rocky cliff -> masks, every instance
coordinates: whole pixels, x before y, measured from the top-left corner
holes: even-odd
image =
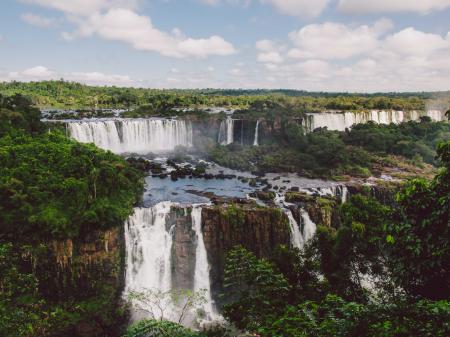
[[[121,323],[116,311],[124,281],[123,276],[124,263],[123,258],[123,238],[122,229],[114,229],[107,231],[95,231],[82,238],[74,240],[54,241],[41,244],[35,250],[31,268],[39,280],[40,291],[48,303],[59,306],[69,313],[71,321],[66,332],[74,337],[115,336],[119,334],[117,327]]]
[[[268,207],[261,207],[254,205],[223,204],[203,208],[202,213],[202,227],[204,235],[205,246],[208,254],[208,258],[211,268],[211,282],[213,291],[216,295],[221,288],[226,253],[233,247],[237,245],[241,245],[253,252],[259,257],[266,257],[270,256],[275,247],[280,244],[290,245],[290,230],[287,216],[280,209]]]

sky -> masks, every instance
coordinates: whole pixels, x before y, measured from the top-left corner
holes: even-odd
[[[161,88],[282,88],[315,91],[366,92],[450,90],[450,0],[1,0],[0,5],[0,81],[34,81],[61,78],[93,85],[107,85]]]

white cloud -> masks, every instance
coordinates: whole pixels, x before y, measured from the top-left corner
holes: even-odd
[[[99,72],[76,72],[60,73],[49,69],[43,66],[37,66],[16,72],[10,72],[1,80],[10,81],[14,80],[26,82],[57,79],[64,78],[65,80],[78,82],[91,85],[105,85],[112,86],[110,85],[125,86],[135,86],[140,82],[132,79],[128,75],[106,74]]]
[[[137,8],[140,0],[21,0],[27,3],[34,4],[50,8],[61,11],[67,14],[87,16],[91,15],[92,13],[104,11],[113,8],[122,8],[133,9]]]
[[[154,28],[149,17],[141,16],[130,10],[126,9],[111,9],[104,14],[96,13],[80,24],[79,28],[74,34],[65,34],[65,38],[73,38],[81,36],[89,36],[95,34],[105,39],[127,43],[137,50],[154,51],[166,56],[176,57],[180,58],[185,57],[206,57],[212,55],[229,55],[235,53],[233,45],[217,35],[204,39],[195,39],[183,37],[179,30],[175,30],[173,35],[166,33]]]
[[[265,52],[269,52],[273,51],[276,47],[275,48],[275,44],[273,41],[266,39],[262,40],[260,40],[256,42],[256,46],[257,50]]]
[[[131,1],[119,0],[73,0],[69,1],[47,0],[25,0],[29,2],[59,10],[67,14],[68,19],[78,27],[73,33],[63,32],[62,35],[67,41],[75,38],[96,35],[104,39],[123,42],[138,50],[158,52],[162,55],[179,58],[188,57],[194,57],[203,58],[213,55],[224,56],[237,52],[231,43],[216,35],[205,38],[196,39],[184,36],[179,29],[175,29],[170,33],[163,32],[154,27],[149,17],[138,14],[131,9],[136,7],[138,0]]]
[[[31,25],[44,28],[54,27],[57,23],[55,19],[53,18],[49,18],[33,14],[34,13],[25,13],[21,15],[21,19],[25,22]]]
[[[330,65],[326,62],[321,60],[317,60],[311,59],[313,60],[308,60],[304,62],[299,63],[295,65],[295,68],[300,71],[303,75],[308,77],[317,79],[320,78],[326,78],[330,76]]]
[[[450,36],[447,34],[446,40],[437,34],[431,34],[418,31],[411,27],[405,29],[386,38],[384,47],[386,51],[388,51],[409,56],[426,56],[436,52],[450,47]]]
[[[20,75],[26,78],[32,78],[36,79],[43,78],[41,79],[51,78],[54,76],[54,72],[50,70],[43,66],[37,66],[35,67],[26,69],[20,73]]]
[[[329,0],[261,0],[262,3],[268,3],[275,7],[278,11],[282,14],[293,16],[304,17],[309,18],[307,17],[313,18],[319,16],[324,10],[327,7]]]
[[[337,91],[391,91],[448,90],[450,86],[450,32],[444,35],[429,33],[417,30],[412,27],[392,32],[393,23],[383,18],[372,25],[355,26],[329,22],[322,24],[308,25],[299,30],[289,34],[290,45],[288,49],[282,43],[269,40],[261,40],[256,43],[257,60],[261,61],[261,54],[278,53],[283,62],[278,63],[270,62],[269,58],[252,73],[251,78],[240,77],[239,82],[253,84],[257,87],[279,87],[312,90]]]
[[[391,28],[392,24],[386,20],[381,20],[371,27],[364,25],[358,27],[352,28],[342,24],[329,22],[322,24],[314,24],[308,25],[297,31],[292,32],[288,35],[295,47],[289,51],[289,56],[293,58],[314,59],[344,59],[369,52],[378,47],[379,43],[378,37],[387,30]]]
[[[279,13],[286,15],[295,16],[303,18],[313,18],[318,16],[324,11],[328,4],[330,0],[260,0],[261,3],[266,4],[272,5]],[[199,0],[200,2],[211,6],[215,6],[223,4],[239,5],[243,7],[247,7],[251,4],[252,0]]]
[[[257,57],[257,61],[259,62],[266,63],[270,63],[275,64],[284,62],[283,61],[283,57],[279,54],[281,53],[276,52],[272,51],[274,52],[269,52],[259,53]]]
[[[352,13],[362,14],[366,13],[411,12],[415,12],[423,14],[426,14],[433,11],[440,10],[450,7],[450,0],[363,0],[339,0],[338,9],[346,13]]]
[[[200,2],[204,4],[212,6],[216,6],[224,3],[236,6],[248,7],[252,1],[253,0],[197,0]]]

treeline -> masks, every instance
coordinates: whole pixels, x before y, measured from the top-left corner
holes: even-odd
[[[51,283],[62,287],[79,282],[78,275],[57,275],[58,267],[55,256],[56,242],[66,243],[69,238],[74,246],[93,233],[119,227],[132,211],[134,204],[141,195],[143,186],[142,176],[121,157],[99,149],[92,145],[79,144],[57,131],[47,131],[40,121],[40,111],[30,105],[30,101],[19,95],[4,97],[0,95],[0,303],[0,335],[11,337],[72,335],[70,331],[80,322],[94,318],[104,325],[116,324],[117,315],[115,301],[117,292],[100,279],[103,274],[110,271],[99,271],[96,275],[96,280],[76,290],[76,294],[62,294],[60,289],[51,289]],[[70,256],[75,265],[77,256]]]
[[[41,107],[66,108],[82,109],[87,108],[135,108],[143,106],[148,107],[140,111],[143,115],[156,114],[169,111],[175,108],[201,108],[214,106],[229,107],[239,109],[252,109],[252,105],[258,102],[279,102],[283,105],[289,105],[305,112],[316,111],[327,109],[349,110],[368,109],[424,110],[428,101],[434,100],[446,100],[448,106],[448,92],[428,93],[403,93],[367,94],[309,92],[292,90],[250,90],[206,89],[192,90],[131,88],[87,86],[78,83],[61,81],[23,82],[16,82],[0,83],[0,94],[8,96],[16,94],[21,94],[31,99],[33,103]]]

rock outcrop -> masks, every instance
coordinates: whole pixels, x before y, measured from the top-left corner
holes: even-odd
[[[191,208],[173,207],[172,206],[167,223],[169,228],[175,225],[173,234],[172,257],[172,287],[180,289],[192,289],[194,285],[194,275],[196,252],[196,234],[192,227]]]
[[[281,244],[290,245],[290,231],[288,218],[279,208],[261,207],[254,205],[223,204],[218,206],[211,206],[203,208],[202,213],[202,224],[205,246],[208,254],[208,258],[211,268],[211,281],[213,293],[217,294],[221,290],[226,253],[236,245],[241,245],[254,253],[259,257],[269,257],[277,246]]]

